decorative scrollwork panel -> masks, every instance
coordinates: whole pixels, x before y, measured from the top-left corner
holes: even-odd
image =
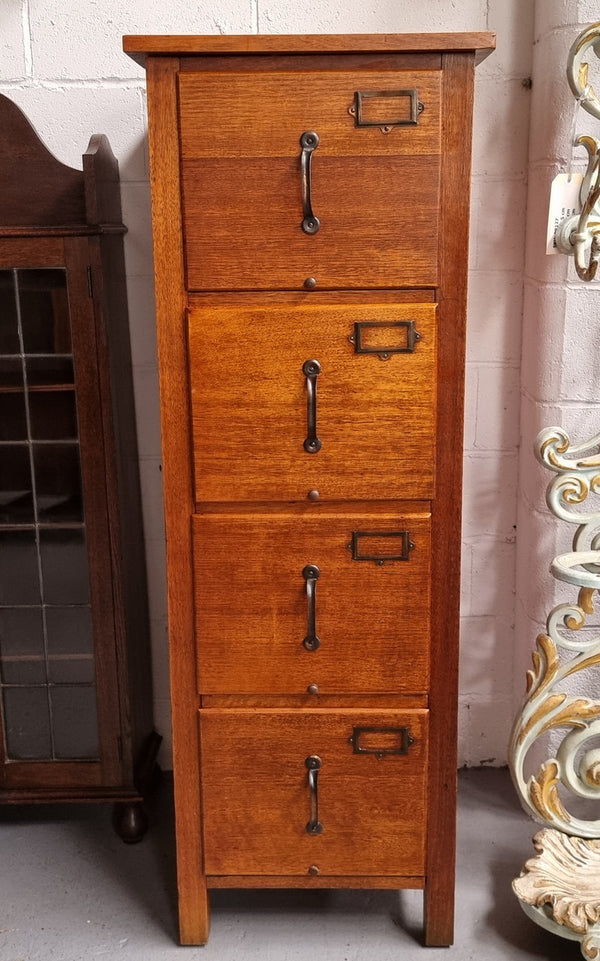
[[[593,601],[600,584],[600,511],[585,511],[584,505],[589,497],[600,493],[600,434],[584,445],[571,446],[567,433],[558,427],[541,431],[535,444],[539,461],[556,474],[547,489],[547,505],[556,516],[576,526],[572,552],[555,557],[550,568],[554,577],[578,588],[577,601],[559,604],[549,613],[545,633],[539,635],[533,655],[533,668],[527,673],[527,692],[524,705],[514,724],[509,750],[511,772],[523,805],[532,816],[569,834],[589,838],[600,837],[600,819],[588,819],[571,813],[563,796],[567,791],[578,798],[600,800],[600,701],[580,693],[571,693],[574,689],[585,690],[590,670],[600,665],[600,619]],[[545,744],[551,732],[550,744],[560,740],[553,757],[548,757],[534,774],[526,775],[527,760],[533,745]]]

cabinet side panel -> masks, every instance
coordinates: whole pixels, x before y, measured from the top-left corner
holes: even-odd
[[[90,248],[100,389],[105,447],[105,467],[113,576],[113,592],[115,608],[115,632],[119,663],[119,685],[121,692],[124,774],[128,784],[136,782],[135,763],[141,760],[144,743],[152,731],[152,686],[149,644],[149,628],[143,532],[129,334],[122,240],[120,234],[109,234],[90,241]]]
[[[173,697],[173,740],[180,924],[180,937],[183,944],[204,943],[208,936],[208,913],[206,887],[202,874],[202,856],[200,835],[199,756],[197,727],[193,613],[190,601],[192,593],[191,544],[192,483],[188,400],[182,236],[179,182],[178,138],[176,102],[177,58],[157,59],[150,57],[147,64],[147,80],[149,104],[149,141],[152,191],[157,322],[160,377],[166,535],[167,539],[168,605],[172,690],[177,695]]]
[[[116,641],[119,654],[119,682],[121,690],[124,776],[142,790],[147,774],[143,766],[153,755],[158,739],[153,735],[152,683],[149,641],[150,637],[138,455],[125,272],[119,167],[105,135],[93,135],[83,158],[83,177],[87,223],[111,225],[114,229],[100,232],[90,243],[91,281],[96,319],[96,337],[106,454],[107,501],[111,534]]]
[[[78,238],[65,238],[65,263],[68,279],[78,418],[80,429],[80,450],[88,557],[92,616],[94,628],[98,707],[100,731],[100,747],[107,784],[122,784],[123,773],[118,755],[118,738],[122,718],[118,695],[119,686],[110,538],[108,518],[109,509],[105,474],[107,453],[102,420],[101,374],[95,349],[96,331],[96,318],[87,285],[87,267],[89,260],[88,242]]]
[[[439,323],[438,365],[437,484],[432,523],[432,639],[429,808],[428,823],[428,860],[425,902],[426,916],[425,940],[430,946],[451,944],[453,938],[456,795],[457,764],[456,729],[458,687],[458,657],[464,370],[469,210],[470,160],[473,93],[474,54],[447,54],[443,58],[442,132],[444,157],[441,196]]]

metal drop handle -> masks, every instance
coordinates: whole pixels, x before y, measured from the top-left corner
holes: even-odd
[[[315,755],[311,755],[305,759],[305,765],[308,770],[308,783],[310,794],[310,819],[306,826],[306,832],[313,835],[320,835],[323,831],[323,824],[319,821],[318,804],[318,775],[322,765],[321,757]]]
[[[316,583],[320,575],[320,569],[315,565],[306,565],[301,573],[306,581],[307,605],[307,634],[303,641],[303,646],[309,651],[314,651],[318,649],[321,643],[319,638],[316,633]]]
[[[311,168],[312,154],[319,144],[319,135],[313,131],[306,131],[301,135],[300,144],[302,149],[300,161],[303,218],[301,226],[303,231],[309,235],[316,234],[320,227],[320,220],[313,214],[311,200]]]
[[[308,360],[303,364],[302,371],[306,378],[307,400],[307,437],[303,445],[305,450],[309,453],[317,453],[321,448],[322,444],[317,435],[317,378],[321,371],[321,364],[316,360]]]

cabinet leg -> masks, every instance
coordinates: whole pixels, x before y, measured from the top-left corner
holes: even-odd
[[[156,760],[157,756],[163,737],[153,730],[146,738],[136,759],[134,773],[134,781],[137,788],[144,797],[151,792],[159,782],[160,776],[160,769]]]
[[[125,843],[136,843],[142,840],[148,828],[148,819],[143,801],[139,800],[115,802],[113,810],[113,826],[116,832]],[[161,773],[156,758],[162,739],[156,732],[152,731],[145,740],[136,760],[134,775],[135,785],[140,794],[146,797],[158,785]]]
[[[125,843],[136,843],[141,841],[147,830],[148,826],[148,818],[142,801],[134,801],[130,802],[116,802],[113,809],[113,826],[116,832]]]
[[[454,891],[452,885],[442,885],[438,886],[431,884],[426,886],[424,894],[424,942],[426,947],[447,947],[453,944],[454,936]]]
[[[207,888],[204,877],[198,877],[193,879],[190,891],[184,892],[180,887],[179,910],[180,934],[180,941],[182,945],[203,945],[208,941],[210,926],[210,908]]]

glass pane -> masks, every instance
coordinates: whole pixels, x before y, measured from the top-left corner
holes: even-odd
[[[12,390],[8,391],[0,387],[0,440],[4,441],[17,440],[27,440],[27,429],[24,392]]]
[[[38,518],[41,523],[83,523],[83,512],[81,486],[81,477],[78,444],[34,444],[34,457]]]
[[[44,651],[43,638],[43,627],[40,606],[36,607],[22,608],[5,607],[0,609],[0,656],[6,657],[14,655],[22,655],[43,656]]]
[[[0,524],[31,524],[34,520],[30,457],[28,445],[20,444],[7,445],[0,444]]]
[[[60,385],[66,387],[74,384],[73,362],[71,357],[51,357],[30,356],[26,358],[27,382],[29,387],[50,386]]]
[[[94,648],[89,596],[89,574],[84,521],[78,426],[66,274],[65,269],[0,270],[0,681],[6,749],[9,759],[25,761],[94,758],[98,756],[98,725],[94,675]]]
[[[49,607],[46,611],[46,621],[49,655],[93,654],[93,639],[91,615],[90,607],[85,607]]]
[[[92,631],[91,612],[88,607],[59,607],[46,609],[46,619],[49,663],[48,668],[50,681],[57,683],[91,683],[94,679],[93,638]]]
[[[87,554],[84,531],[79,529],[40,530],[40,546],[44,600],[46,604],[58,605],[71,604],[89,604],[89,583]]]
[[[3,689],[3,708],[6,749],[9,758],[15,760],[27,760],[52,759],[52,749],[49,714],[46,688],[9,687]]]
[[[40,593],[36,544],[34,530],[13,531],[0,531],[0,604],[9,606],[26,605],[40,605]]]
[[[20,352],[18,332],[14,277],[13,270],[0,270],[0,354],[16,354]]]
[[[31,434],[32,440],[76,440],[78,436],[75,394],[73,390],[29,390],[29,399]]]
[[[0,440],[27,440],[27,428],[22,363],[21,358],[15,357],[0,357]]]
[[[6,357],[0,356],[0,384],[5,388],[10,388],[23,390],[23,363],[21,357]]]
[[[61,655],[57,657],[50,656],[48,660],[48,678],[51,683],[60,684],[93,684],[95,675],[93,658],[88,655],[80,655],[76,657]]]
[[[71,354],[70,322],[65,270],[54,269],[27,269],[18,271],[19,301],[24,349],[25,354]]]
[[[50,689],[51,707],[53,724],[55,757],[60,759],[89,758],[98,757],[99,751],[95,692],[92,687],[61,686]]]
[[[0,608],[0,677],[3,684],[29,684],[46,682],[46,672],[44,658],[43,627],[41,608]]]
[[[15,656],[0,660],[0,668],[3,685],[44,685],[47,679],[46,674],[46,664],[45,657]]]

